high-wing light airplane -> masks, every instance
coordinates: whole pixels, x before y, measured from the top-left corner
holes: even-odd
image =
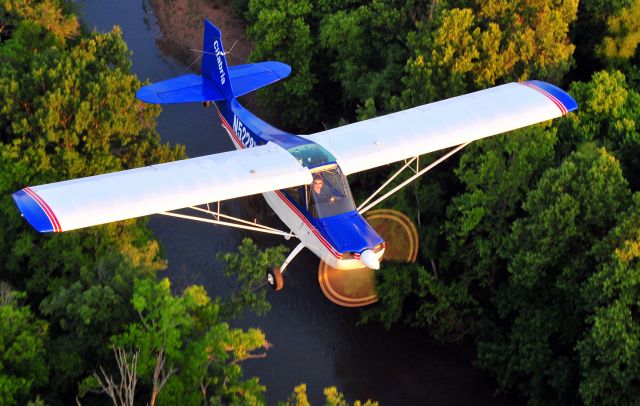
[[[297,237],[300,241],[280,267],[268,270],[267,280],[274,289],[282,288],[282,272],[299,251],[305,246],[334,269],[377,268],[385,250],[385,242],[360,215],[403,185],[419,176],[472,141],[559,117],[577,109],[577,103],[561,89],[541,81],[511,83],[309,135],[294,135],[275,128],[253,115],[238,102],[238,97],[288,76],[292,68],[280,62],[263,62],[228,67],[220,30],[205,20],[201,75],[188,74],[143,87],[135,95],[143,102],[160,104],[198,102],[215,105],[219,119],[238,150],[112,173],[25,188],[13,194],[13,199],[28,222],[39,232],[60,232],[152,214],[162,214],[195,219],[199,218],[169,211],[189,207],[208,214],[202,221]],[[429,166],[420,170],[401,185],[374,201],[356,208],[346,176],[361,171],[404,160],[406,168],[421,155],[454,146],[458,147]],[[209,203],[261,193],[290,231],[284,232],[227,216],[209,209]]]

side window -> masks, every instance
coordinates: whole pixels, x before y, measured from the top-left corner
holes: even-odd
[[[297,187],[288,188],[283,190],[286,194],[300,206],[306,208],[306,199],[304,191],[304,186],[295,186]]]

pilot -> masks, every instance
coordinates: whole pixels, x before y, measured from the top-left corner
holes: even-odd
[[[316,173],[313,177],[313,181],[311,189],[314,198],[310,200],[308,208],[309,212],[315,217],[319,217],[318,208],[318,204],[326,202],[327,198],[324,188],[324,181],[322,176]]]
[[[312,189],[314,195],[314,199],[316,203],[328,203],[332,206],[335,202],[335,197],[331,193],[328,187],[324,183],[323,177],[319,174],[315,174],[314,176]]]
[[[321,175],[317,174],[315,174],[313,180],[313,187],[312,187],[314,194],[316,197],[316,199],[323,197],[325,193],[324,192],[323,188],[324,184],[324,181]]]

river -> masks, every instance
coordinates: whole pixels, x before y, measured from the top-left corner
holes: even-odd
[[[318,259],[305,250],[289,266],[284,290],[277,293],[269,291],[268,296],[273,308],[267,315],[260,317],[248,314],[233,324],[240,327],[258,327],[263,330],[272,346],[266,358],[249,360],[243,364],[245,376],[257,376],[268,389],[266,395],[269,404],[286,399],[298,383],[306,383],[310,401],[316,405],[323,404],[322,388],[335,385],[350,400],[371,398],[383,405],[483,405],[508,404],[507,400],[493,397],[495,386],[490,380],[451,350],[431,343],[417,332],[398,328],[387,331],[377,325],[356,326],[359,316],[359,310],[341,308],[328,301],[321,292],[317,278]],[[261,246],[285,244],[292,248],[296,242],[199,223],[152,215],[150,226],[161,243],[169,264],[166,273],[177,290],[194,283],[204,285],[211,296],[223,295],[232,287],[232,281],[223,274],[221,266],[215,258],[217,252],[233,250],[245,235],[251,237]],[[76,4],[82,20],[87,27],[102,32],[111,30],[114,25],[119,25],[132,54],[132,70],[140,78],[154,82],[190,72],[187,66],[163,54],[157,46],[157,40],[161,35],[152,8],[143,0],[77,0]],[[165,106],[158,120],[158,129],[164,142],[185,144],[189,156],[194,157],[233,149],[231,142],[221,126],[214,109],[203,109],[200,104]],[[259,216],[258,220],[270,224],[278,224],[275,216],[267,211],[267,206],[254,197],[223,203],[224,211],[237,215]]]

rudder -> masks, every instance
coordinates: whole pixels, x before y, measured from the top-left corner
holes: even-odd
[[[205,20],[205,24],[203,44],[202,76],[213,81],[218,88],[227,100],[231,100],[234,96],[226,60],[226,57],[222,41],[222,35],[220,30],[212,24],[209,20]]]

